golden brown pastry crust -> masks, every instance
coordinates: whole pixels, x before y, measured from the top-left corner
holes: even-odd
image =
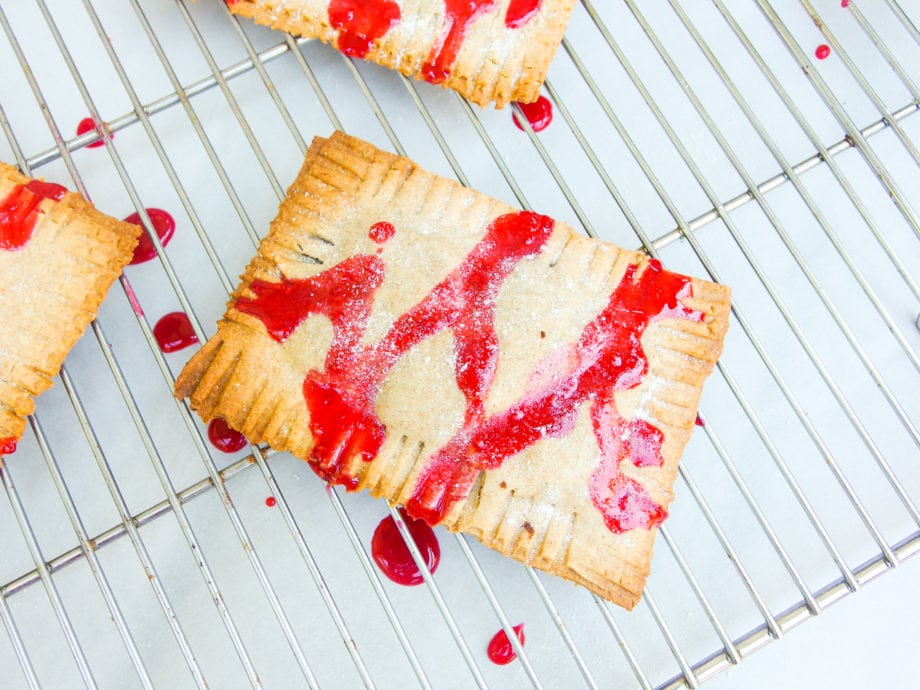
[[[465,259],[492,221],[513,209],[352,137],[337,132],[329,139],[316,139],[255,257],[247,268],[216,333],[189,362],[176,382],[176,396],[187,398],[205,421],[220,416],[250,439],[309,460],[315,441],[304,393],[305,373],[322,370],[335,332],[329,318],[307,318],[281,343],[268,336],[262,320],[235,307],[238,299],[253,299],[253,281],[275,283],[320,275],[355,255],[379,256],[387,267],[361,342],[372,345]],[[585,489],[600,460],[587,403],[579,407],[570,433],[542,438],[494,469],[480,472],[466,498],[454,504],[440,523],[452,530],[467,532],[504,554],[586,586],[603,597],[631,609],[638,600],[648,573],[655,530],[638,527],[617,533],[609,530]],[[486,416],[500,413],[525,395],[540,364],[569,346],[597,316],[628,270],[650,271],[648,257],[577,235],[563,223],[555,223],[542,252],[519,262],[500,288],[493,312],[500,359],[485,404]],[[665,318],[647,326],[641,340],[649,368],[641,384],[615,392],[616,408],[625,420],[644,419],[663,433],[661,467],[621,463],[622,472],[637,481],[664,510],[670,502],[679,457],[692,431],[703,382],[720,354],[729,312],[729,289],[693,278],[692,296],[681,299],[684,307],[699,312],[700,319]],[[455,377],[454,335],[446,328],[425,339],[402,355],[382,382],[374,404],[387,436],[372,462],[349,456],[346,470],[356,485],[395,504],[407,504],[431,455],[448,442],[464,420],[464,400]],[[395,235],[381,248],[368,237],[368,228],[383,219],[394,225]]]
[[[66,192],[60,200],[47,199],[40,201],[40,210],[29,240],[22,247],[12,250],[0,248],[0,367],[0,439],[19,439],[24,431],[26,417],[34,411],[34,398],[51,386],[67,354],[96,313],[110,286],[130,260],[141,230],[139,226],[116,220],[99,212],[78,194]],[[0,163],[0,199],[5,199],[16,187],[32,180],[5,163]]]
[[[493,101],[498,109],[513,101],[528,103],[534,102],[565,31],[575,0],[542,0],[535,15],[520,28],[506,28],[505,19],[510,0],[496,0],[495,8],[472,22],[447,78],[441,85],[455,90],[474,103],[484,106]],[[443,32],[445,5],[444,0],[400,0],[401,18],[384,35],[373,41],[365,58],[414,78],[422,79],[423,66]],[[334,46],[338,45],[339,31],[330,24],[329,0],[237,0],[227,5],[232,13],[253,19],[257,23],[307,38],[316,38]]]

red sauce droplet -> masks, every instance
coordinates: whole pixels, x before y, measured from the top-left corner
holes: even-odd
[[[12,454],[16,451],[18,440],[13,438],[4,438],[0,440],[0,457]]]
[[[517,103],[517,105],[529,123],[532,129],[535,133],[544,130],[552,122],[553,116],[553,111],[552,102],[546,97],[541,95],[534,103],[527,104]],[[519,120],[519,115],[515,112],[512,117],[513,120],[518,129],[524,131],[524,127]]]
[[[541,0],[511,0],[505,18],[505,26],[510,29],[517,29],[526,25],[537,13],[541,4]]]
[[[493,637],[489,643],[487,650],[488,656],[491,661],[498,665],[507,665],[516,658],[516,654],[508,637],[504,629],[500,629]],[[512,627],[521,645],[525,644],[524,624],[520,624]]]
[[[841,0],[840,6],[843,8],[848,8],[850,3],[850,0]]]
[[[0,250],[16,250],[22,248],[30,239],[39,215],[42,211],[40,204],[45,198],[56,202],[62,199],[67,190],[63,186],[38,180],[32,180],[25,184],[16,185],[0,203]]]
[[[420,72],[423,79],[434,84],[440,84],[447,80],[470,26],[477,18],[494,10],[498,4],[497,0],[445,0],[445,16],[442,30]]]
[[[384,221],[373,223],[369,231],[369,236],[376,244],[383,244],[390,240],[395,233],[395,228],[391,223]]]
[[[198,338],[193,329],[187,315],[183,312],[172,312],[163,316],[156,324],[153,329],[153,333],[162,352],[169,353],[183,349],[199,342]]]
[[[166,246],[171,239],[175,231],[175,222],[171,214],[164,210],[156,208],[146,208],[146,212],[156,232],[162,246]],[[157,251],[145,230],[140,236],[139,242],[134,252],[130,265],[135,265],[149,261],[157,256]],[[134,213],[124,219],[125,222],[142,225],[140,214]]]
[[[372,557],[382,572],[392,581],[405,586],[413,586],[422,583],[424,579],[405,542],[400,533],[396,523],[391,516],[386,516],[378,525],[374,532],[371,543]],[[411,536],[417,547],[429,571],[434,574],[439,564],[440,558],[439,543],[432,529],[424,522],[411,518],[401,508],[400,512]]]
[[[821,44],[816,48],[815,53],[816,59],[823,60],[830,56],[831,50],[829,46],[825,44]]]
[[[374,42],[386,34],[401,18],[399,4],[390,0],[330,0],[328,11],[330,25],[339,32],[337,42],[338,49],[347,55],[358,58],[364,58],[370,50]]]
[[[695,420],[695,425],[699,427],[704,427],[705,423],[701,416],[698,413]]]
[[[259,318],[272,338],[283,342],[310,314],[325,315],[333,326],[333,336],[323,369],[308,370],[303,386],[314,444],[309,462],[321,478],[356,490],[359,480],[348,469],[353,460],[372,461],[386,439],[386,431],[375,410],[376,397],[387,374],[405,352],[444,329],[453,331],[455,380],[467,403],[462,426],[446,444],[434,451],[421,471],[405,510],[409,515],[435,525],[466,497],[481,471],[495,468],[544,437],[563,437],[572,430],[582,404],[588,404],[602,460],[588,481],[589,496],[613,532],[658,525],[667,514],[638,483],[619,469],[627,458],[637,466],[661,466],[662,431],[643,420],[621,418],[615,405],[614,392],[639,386],[649,366],[640,341],[648,325],[662,319],[703,320],[703,313],[685,307],[681,301],[693,294],[690,278],[665,271],[657,260],[650,260],[641,272],[639,265],[630,265],[601,313],[585,327],[578,341],[558,349],[532,372],[526,393],[508,409],[489,415],[484,406],[498,364],[498,340],[494,323],[496,298],[503,282],[519,262],[542,251],[555,226],[553,219],[530,212],[517,212],[497,217],[462,263],[417,304],[395,320],[388,333],[375,345],[362,342],[376,291],[383,281],[386,266],[379,256],[357,254],[320,273],[304,279],[282,278],[280,282],[253,281],[249,288],[253,296],[238,298],[235,309]]]
[[[111,140],[114,136],[114,134],[106,130],[102,124],[97,125],[92,118],[86,117],[79,122],[76,129],[76,134],[81,135],[94,130],[99,134],[101,138],[86,145],[87,148],[97,148],[103,146],[107,140]]]
[[[208,437],[213,446],[219,450],[226,453],[233,453],[240,450],[247,445],[247,440],[241,433],[229,427],[226,421],[221,418],[215,418],[209,423],[208,430]]]
[[[265,499],[265,505],[270,508],[275,507],[277,502],[275,497],[274,496],[270,496]]]

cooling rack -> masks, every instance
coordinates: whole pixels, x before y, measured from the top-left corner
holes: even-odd
[[[920,63],[920,11],[915,3],[826,1],[579,2],[543,92],[554,103],[555,121],[539,134],[514,127],[511,111],[479,110],[453,94],[232,17],[217,0],[28,0],[0,3],[1,155],[27,172],[77,188],[112,216],[140,215],[159,257],[128,268],[39,406],[15,455],[6,458],[0,500],[0,678],[4,687],[525,687],[694,687],[913,555],[920,545],[919,398],[920,224],[920,103],[913,65]],[[213,448],[197,418],[171,395],[172,382],[191,350],[161,353],[152,330],[162,314],[183,310],[200,342],[207,337],[313,137],[340,128],[508,202],[538,209],[606,240],[656,253],[668,267],[731,284],[735,304],[724,356],[704,392],[700,422],[682,463],[671,517],[660,533],[647,594],[630,614],[440,529],[441,566],[418,587],[399,587],[382,576],[368,555],[371,533],[389,509],[379,501],[325,487],[301,461],[255,446],[228,455]],[[494,632],[524,622],[526,641],[512,665],[494,666],[484,652]],[[165,247],[150,225],[150,208],[166,209],[176,219],[176,233]]]

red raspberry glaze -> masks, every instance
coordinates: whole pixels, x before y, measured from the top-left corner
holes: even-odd
[[[825,44],[821,44],[816,48],[815,53],[816,59],[823,60],[829,57],[831,53],[831,50],[829,46]]]
[[[498,665],[507,665],[516,658],[516,654],[504,629],[500,629],[493,637],[489,643],[487,650],[488,656],[491,661]],[[521,645],[525,644],[524,623],[512,627]]]
[[[0,440],[0,457],[14,453],[16,451],[18,440],[13,438],[4,438]]]
[[[62,199],[67,190],[63,186],[38,180],[32,180],[25,184],[16,185],[0,203],[0,250],[16,250],[22,248],[30,239],[39,215],[43,212],[39,204],[46,198],[56,202]]]
[[[177,351],[198,343],[198,339],[187,316],[184,312],[172,312],[163,316],[156,324],[153,329],[153,333],[162,352],[169,353]]]
[[[338,31],[337,48],[347,55],[358,58],[364,58],[372,47],[374,42],[386,34],[401,18],[399,5],[391,0],[331,0],[328,7],[329,24]]]
[[[81,120],[76,127],[76,134],[81,135],[94,130],[98,132],[101,138],[86,145],[87,148],[97,148],[103,146],[108,138],[110,141],[115,135],[105,130],[101,124],[97,126],[92,118],[88,117]]]
[[[156,232],[162,246],[166,246],[174,235],[175,229],[175,221],[169,212],[156,208],[145,208],[146,212]],[[130,265],[135,265],[149,261],[157,256],[157,251],[145,230],[140,236],[139,242],[134,252]],[[124,219],[124,221],[138,225],[143,225],[139,213],[134,213]]]
[[[247,440],[241,433],[229,427],[226,421],[221,418],[215,418],[210,423],[208,427],[208,437],[213,446],[219,450],[226,453],[233,453],[240,450],[248,444]]]
[[[517,103],[521,111],[526,118],[534,132],[540,132],[551,124],[553,117],[553,111],[552,102],[546,97],[541,95],[534,103],[527,104]],[[524,128],[520,121],[517,113],[513,113],[512,119],[517,128],[524,131]]]
[[[320,477],[356,490],[359,480],[349,469],[353,460],[373,461],[386,439],[386,429],[376,413],[376,398],[387,375],[403,354],[446,328],[453,332],[455,380],[467,403],[462,426],[442,447],[434,450],[419,473],[405,512],[434,526],[467,496],[480,471],[497,468],[507,459],[545,437],[564,437],[572,430],[582,405],[588,405],[601,459],[588,481],[588,494],[612,532],[657,526],[667,515],[640,484],[623,473],[619,465],[627,460],[640,467],[661,465],[662,432],[645,420],[620,417],[614,399],[614,392],[639,386],[649,366],[640,341],[647,326],[663,318],[701,321],[704,315],[681,304],[693,294],[690,278],[665,271],[657,260],[650,260],[640,273],[639,265],[630,265],[602,311],[586,326],[577,342],[559,348],[533,370],[528,390],[509,408],[488,414],[484,405],[498,365],[498,339],[494,324],[496,300],[501,285],[519,263],[541,252],[556,225],[552,219],[527,211],[497,217],[460,265],[404,314],[400,315],[379,342],[367,345],[363,340],[377,288],[382,284],[387,266],[378,255],[356,254],[321,272],[303,279],[281,278],[280,282],[253,281],[248,288],[252,296],[239,298],[234,307],[261,320],[269,336],[281,343],[310,315],[324,315],[332,324],[333,336],[323,369],[308,370],[302,387],[314,443],[309,462]]]
[[[386,516],[378,525],[374,532],[371,543],[372,557],[382,572],[391,580],[401,585],[412,586],[422,583],[424,579],[397,527],[396,523],[391,516]],[[432,529],[424,522],[411,518],[401,508],[400,512],[409,532],[430,572],[434,573],[439,565],[440,557],[439,543]]]

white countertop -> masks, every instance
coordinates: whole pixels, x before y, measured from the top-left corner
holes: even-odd
[[[816,617],[791,630],[783,639],[773,642],[745,659],[741,665],[730,669],[703,685],[708,690],[783,688],[787,690],[829,688],[861,690],[871,688],[902,689],[917,687],[920,673],[920,592],[920,559],[912,558],[894,570],[867,584],[862,591],[845,598]]]

